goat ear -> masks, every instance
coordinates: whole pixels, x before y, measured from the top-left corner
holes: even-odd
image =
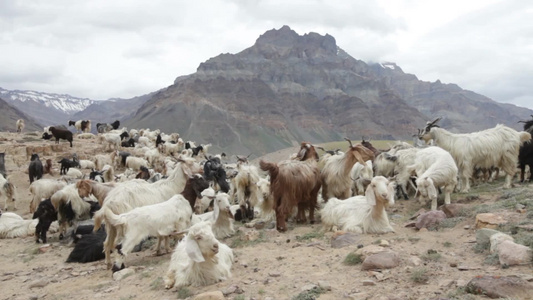
[[[364,166],[366,165],[366,163],[358,150],[354,150],[356,151],[353,151],[353,155],[354,155],[357,161],[358,162]]]
[[[186,242],[185,248],[186,252],[190,259],[197,263],[204,262],[205,260],[198,244],[196,240],[192,236],[188,236],[186,239],[185,244]]]
[[[369,205],[374,206],[376,205],[376,199],[374,191],[372,184],[369,184],[365,192],[365,197]]]

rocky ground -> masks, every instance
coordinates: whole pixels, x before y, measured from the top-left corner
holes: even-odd
[[[531,264],[513,266],[501,265],[496,254],[489,253],[487,241],[476,240],[476,215],[489,212],[501,217],[505,223],[493,226],[496,230],[507,233],[518,243],[533,247],[533,185],[519,184],[508,190],[502,190],[503,180],[492,183],[483,183],[475,187],[467,194],[453,194],[452,203],[462,204],[455,207],[455,216],[420,230],[405,226],[421,207],[428,208],[429,204],[424,205],[412,200],[397,200],[395,205],[389,208],[389,215],[396,232],[382,235],[345,235],[341,233],[323,232],[321,225],[290,225],[287,233],[279,233],[269,224],[250,229],[239,223],[237,235],[223,241],[233,248],[236,260],[232,269],[232,278],[216,285],[165,290],[162,279],[168,267],[170,254],[155,256],[147,244],[144,251],[130,255],[126,261],[130,273],[117,280],[101,261],[87,264],[64,263],[72,248],[58,241],[57,234],[50,234],[48,246],[36,244],[33,236],[0,240],[0,299],[191,299],[205,292],[220,292],[228,299],[484,299],[488,297],[467,293],[466,285],[473,279],[483,280],[485,276],[495,276],[500,279],[509,276],[524,284],[527,293],[507,297],[513,299],[526,299],[530,297],[533,272]],[[42,159],[51,158],[55,161],[76,152],[81,159],[90,158],[103,147],[91,141],[75,140],[73,149],[63,142],[58,146],[39,140],[38,136],[27,134],[0,133],[0,152],[6,152],[6,169],[18,190],[16,213],[29,219],[29,200],[26,147],[38,151]],[[363,259],[380,250],[385,250],[374,263],[390,265],[391,269],[367,270],[369,262],[360,263]],[[285,159],[294,149],[271,153],[266,159],[272,161]],[[361,254],[356,252],[360,246],[364,246]],[[479,226],[490,226],[490,221]],[[55,164],[57,178],[59,165]],[[488,286],[495,286],[495,282],[489,282]]]

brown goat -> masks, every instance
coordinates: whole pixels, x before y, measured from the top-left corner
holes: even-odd
[[[360,164],[365,165],[367,160],[374,160],[375,157],[373,151],[360,144],[353,145],[349,139],[345,139],[350,143],[349,149],[342,155],[336,155],[329,158],[326,162],[321,172],[322,193],[322,197],[325,202],[327,202],[329,198],[335,197],[341,200],[349,198],[351,195],[351,188],[353,184],[350,173],[355,163],[359,162]]]
[[[183,191],[181,193],[182,196],[189,201],[192,209],[195,210],[195,205],[198,198],[202,198],[201,193],[205,189],[209,188],[209,182],[203,178],[202,174],[198,174],[191,177],[189,177],[187,181]]]
[[[113,182],[109,183],[101,183],[91,180],[81,180],[76,183],[76,187],[78,191],[80,198],[90,197],[88,196],[92,194],[98,199],[100,206],[102,206],[105,198],[109,192],[117,185]]]
[[[44,166],[43,174],[48,174],[52,176],[54,175],[52,169],[52,160],[50,159],[46,159],[46,162]]]
[[[294,208],[298,207],[297,222],[306,222],[305,210],[309,209],[309,214],[310,222],[314,224],[314,214],[317,204],[317,196],[321,185],[320,180],[320,174],[317,165],[318,154],[312,145],[304,142],[298,154],[298,160],[288,160],[277,163],[279,164],[260,161],[260,168],[264,171],[269,171],[271,186],[271,191],[275,204],[277,229],[282,232],[287,230],[286,223],[286,217],[291,214]]]

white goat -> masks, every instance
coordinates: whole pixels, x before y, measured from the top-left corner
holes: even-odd
[[[24,120],[22,119],[18,119],[16,122],[17,132],[20,133],[24,130],[25,124]]]
[[[458,169],[450,153],[439,147],[431,146],[420,150],[416,153],[415,164],[408,167],[409,173],[416,172],[417,178],[416,182],[417,186],[417,190],[421,197],[421,200],[428,198],[432,201],[431,210],[437,210],[437,199],[438,195],[437,188],[444,187],[445,200],[445,204],[450,204],[451,194],[456,186]]]
[[[519,132],[506,126],[499,124],[493,128],[477,132],[466,134],[454,134],[434,124],[442,118],[438,118],[432,122],[429,122],[420,136],[423,139],[427,142],[432,139],[436,145],[448,151],[454,159],[458,168],[461,181],[461,192],[468,192],[470,189],[470,181],[475,166],[481,168],[500,167],[506,174],[506,178],[504,188],[510,188],[512,178],[516,172],[516,168],[518,160],[519,148],[525,142],[531,139],[531,134],[525,131]]]
[[[257,167],[242,162],[238,162],[237,167],[238,175],[233,179],[234,185],[236,200],[244,212],[247,206],[249,209],[253,209],[261,200],[262,195],[258,192],[258,188],[257,184],[259,181],[260,177],[258,173]],[[249,218],[253,218],[253,216],[246,216]]]
[[[65,175],[66,176],[69,178],[76,179],[83,179],[84,175],[79,169],[75,168],[70,168]]]
[[[95,163],[89,160],[80,160],[79,163],[81,169],[94,169],[96,168]]]
[[[192,214],[192,209],[188,201],[182,195],[178,194],[163,202],[135,208],[128,212],[118,215],[114,214],[108,207],[104,207],[104,214],[108,224],[116,228],[119,233],[116,238],[117,241],[123,238],[118,254],[113,267],[113,271],[117,271],[124,268],[124,262],[127,256],[133,249],[136,245],[149,236],[158,236],[157,255],[160,255],[161,246],[162,240],[164,240],[166,253],[170,253],[169,239],[169,235],[176,231],[181,231],[187,229],[190,225]]]
[[[368,160],[364,165],[358,162],[354,164],[352,168],[350,173],[350,177],[353,182],[353,191],[352,195],[363,195],[366,187],[366,183],[370,182],[374,175],[373,170],[373,165],[371,160]]]
[[[3,213],[0,212],[0,238],[10,238],[23,237],[34,234],[36,226],[39,220],[38,219],[32,220],[25,220],[20,216],[14,213],[7,212]]]
[[[106,143],[105,144],[104,151],[108,150],[111,151],[115,150],[119,150],[121,145],[121,138],[119,134],[109,133],[104,133],[106,134],[102,134],[102,136]]]
[[[6,210],[8,209],[8,205],[11,201],[12,202],[14,206],[15,211],[16,209],[16,187],[9,181],[10,177],[6,178],[5,179],[1,173],[0,175],[0,199],[5,198],[3,209]]]
[[[210,212],[205,213],[198,216],[200,220],[206,221],[210,221],[212,224],[213,233],[217,239],[223,239],[231,236],[235,233],[233,215],[230,209],[229,195],[225,193],[218,193],[215,198],[214,203],[214,210]]]
[[[394,177],[397,185],[397,194],[399,198],[402,194],[406,201],[408,198],[407,189],[409,182],[412,186],[411,177],[412,175],[407,166],[414,164],[416,155],[421,148],[411,147],[395,151],[390,151],[387,153],[381,153],[374,162],[376,174],[387,177]]]
[[[100,155],[95,155],[95,165],[97,170],[102,170],[104,166],[104,165],[108,164],[109,165],[113,165],[113,161],[110,155],[104,155],[98,154]]]
[[[336,226],[338,230],[349,231],[359,233],[379,233],[394,232],[394,229],[390,225],[387,213],[384,209],[389,205],[394,205],[394,182],[389,182],[384,176],[375,176],[366,189],[365,196],[357,196],[342,200],[335,198],[329,200],[321,211],[321,216],[322,222],[326,231],[331,230]]]
[[[129,168],[130,168],[136,171],[139,171],[141,166],[143,166],[147,168],[149,167],[148,161],[143,158],[136,157],[132,156],[128,156],[126,159],[126,167]]]
[[[32,199],[30,203],[30,213],[34,213],[42,199],[46,199],[51,197],[54,193],[60,190],[67,185],[65,181],[61,180],[49,179],[39,179],[30,184],[29,189],[32,195]]]
[[[260,178],[257,184],[259,192],[261,196],[260,198],[261,200],[258,205],[259,213],[259,219],[266,222],[273,220],[275,220],[275,205],[273,196],[270,190],[270,179],[268,176],[264,178]]]
[[[104,201],[102,208],[94,216],[95,223],[94,230],[98,230],[101,225],[102,221],[105,221],[104,208],[108,208],[115,214],[119,214],[127,212],[134,208],[162,202],[168,199],[174,195],[182,192],[184,188],[188,178],[193,176],[193,172],[198,172],[200,168],[193,160],[187,159],[179,162],[168,178],[160,180],[152,184],[144,180],[132,180],[121,183],[111,191],[108,194]],[[114,226],[108,224],[105,228],[107,235],[106,241],[104,243],[104,251],[108,268],[111,268],[110,251],[114,248],[117,231]]]
[[[94,139],[97,137],[92,133],[88,132],[86,133],[82,133],[77,135],[76,137],[79,139]]]
[[[50,198],[52,204],[58,213],[58,221],[60,229],[60,233],[64,235],[66,232],[69,225],[76,227],[76,224],[80,221],[86,220],[91,218],[91,206],[89,202],[83,200],[79,195],[75,184],[69,184],[53,194]],[[63,212],[65,206],[70,206],[74,215],[72,216],[64,215]]]
[[[164,279],[165,284],[165,288],[169,289],[175,286],[178,288],[188,285],[199,286],[213,284],[227,279],[231,277],[231,267],[234,261],[233,252],[228,246],[218,241],[215,237],[211,228],[210,222],[201,222],[191,226],[187,235],[176,247],[172,255],[168,271]]]
[[[144,157],[145,160],[153,167],[157,159],[158,160],[160,156],[160,154],[159,149],[155,148],[145,152]],[[147,165],[146,167],[148,167]]]
[[[205,212],[208,208],[212,200],[213,202],[216,196],[216,193],[213,188],[209,187],[209,188],[205,189],[200,193],[202,197],[202,198],[196,200],[194,209],[196,214],[201,214]]]

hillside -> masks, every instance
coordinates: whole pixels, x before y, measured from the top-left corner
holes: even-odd
[[[5,131],[16,132],[16,122],[19,118],[25,120],[25,127],[24,132],[29,131],[42,130],[42,127],[26,115],[16,108],[7,103],[7,102],[0,97],[0,112],[2,113],[2,117],[0,119],[0,131]]]

